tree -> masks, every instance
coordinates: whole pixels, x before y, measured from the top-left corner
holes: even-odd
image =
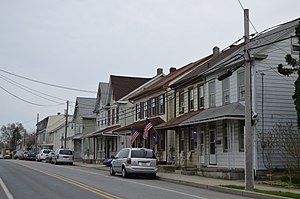
[[[13,123],[11,124],[6,125],[8,126],[3,125],[0,130],[1,135],[0,136],[1,141],[9,148],[12,149],[16,149],[17,144],[22,140],[24,133],[26,133],[26,130],[21,123]]]
[[[278,65],[277,69],[279,73],[284,75],[287,76],[294,74],[298,74],[297,80],[296,80],[294,84],[295,86],[295,91],[293,97],[294,102],[297,113],[297,125],[300,130],[300,61],[299,63],[300,55],[300,50],[298,59],[294,58],[293,58],[291,54],[287,54],[285,58],[286,62],[289,66],[290,67],[285,67],[281,64]],[[298,39],[298,43],[300,46],[300,21],[299,24],[295,29],[295,35]]]

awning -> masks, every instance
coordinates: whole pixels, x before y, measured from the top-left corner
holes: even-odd
[[[70,139],[75,140],[81,140],[81,139],[83,135],[84,134],[76,134]]]
[[[189,112],[172,119],[170,121],[166,122],[163,123],[155,127],[155,128],[159,130],[160,129],[174,129],[178,128],[178,125],[184,121],[194,116],[200,112],[201,111],[195,111],[193,112]]]
[[[245,115],[245,106],[237,102],[235,103],[234,103],[223,106],[212,108],[207,109],[188,119],[179,124],[179,126],[184,126],[197,124],[226,119],[236,119],[240,120],[244,119]]]
[[[132,128],[133,130],[133,128],[138,131],[143,131],[146,123],[146,120],[142,120],[142,121],[135,122],[129,125],[113,130],[113,133],[119,132],[127,130],[131,131]],[[155,128],[160,124],[164,123],[164,120],[159,117],[154,117],[156,118],[152,118],[148,119],[153,125]]]
[[[101,130],[93,133],[92,136],[102,135],[107,136],[116,136],[118,135],[114,135],[113,132],[114,129],[120,128],[120,125],[114,125],[116,126],[111,126]]]

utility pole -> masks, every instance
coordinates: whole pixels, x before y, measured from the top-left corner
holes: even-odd
[[[67,107],[65,113],[65,133],[64,144],[64,148],[67,148],[66,142],[67,140],[67,134],[68,120],[68,113],[69,101],[67,101]]]
[[[249,27],[249,10],[245,8],[244,13],[244,34],[245,32],[244,39],[245,44],[244,46],[245,60],[246,58],[245,67],[245,189],[248,190],[253,190],[254,188],[254,184],[253,163],[253,138],[251,126],[252,116],[252,110],[251,105],[252,101],[251,88],[251,59],[249,50],[250,48]]]
[[[37,121],[36,128],[35,141],[35,149],[36,155],[38,152],[37,150],[38,146],[38,142],[37,144],[38,138],[38,127],[39,117],[39,113],[37,113]]]

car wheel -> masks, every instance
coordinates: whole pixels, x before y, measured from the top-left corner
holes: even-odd
[[[152,179],[156,179],[156,173],[152,174],[150,174],[150,178]]]
[[[128,176],[127,172],[125,168],[126,167],[122,167],[122,176],[123,178],[127,178]]]
[[[114,176],[115,174],[115,173],[112,166],[110,168],[110,175]]]

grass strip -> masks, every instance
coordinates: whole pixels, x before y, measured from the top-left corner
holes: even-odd
[[[300,194],[288,192],[276,191],[262,190],[258,189],[254,189],[253,192],[266,194],[270,195],[274,195],[278,196],[287,197],[291,198],[300,199]],[[244,186],[232,185],[222,185],[222,187],[230,188],[234,189],[245,190],[245,187]]]

